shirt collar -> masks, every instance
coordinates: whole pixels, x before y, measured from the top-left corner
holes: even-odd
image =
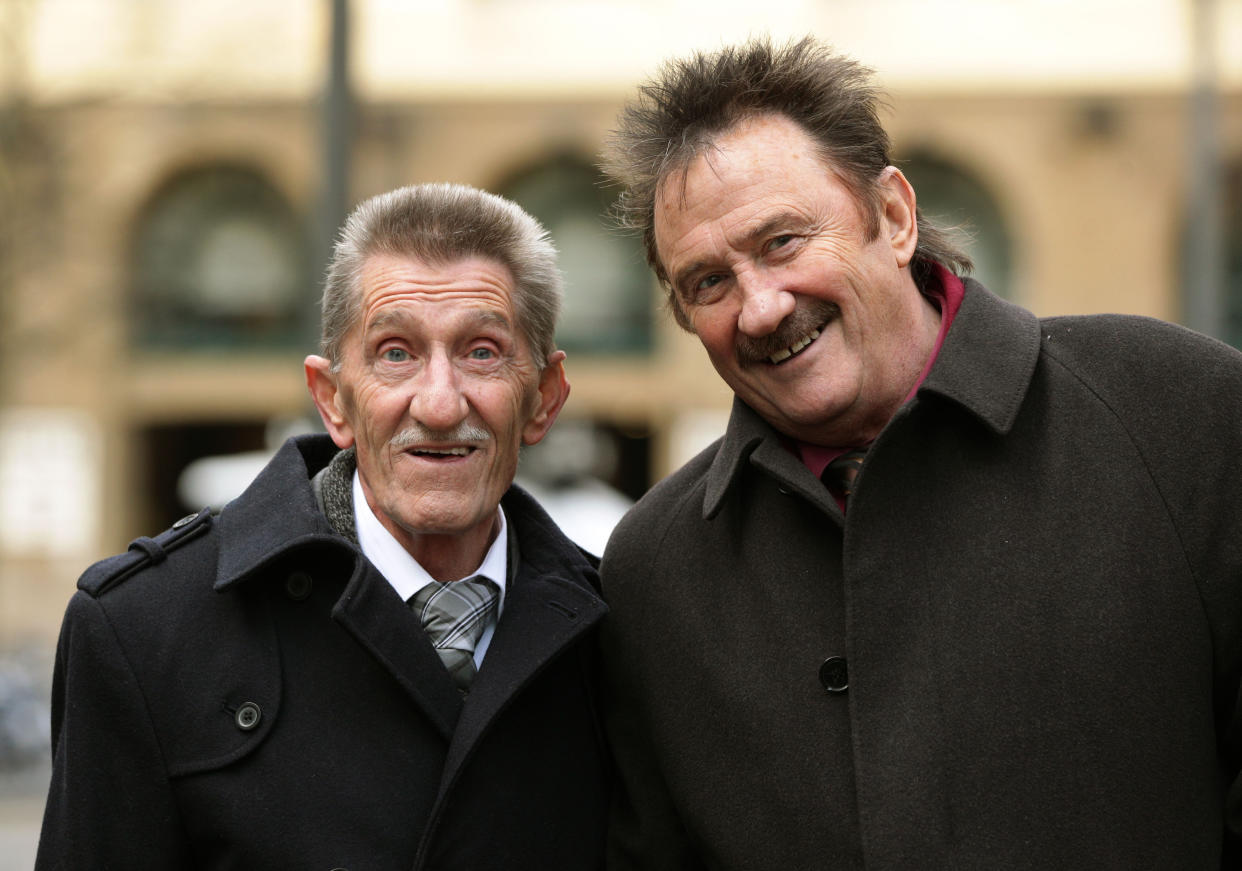
[[[371,510],[363,492],[359,476],[356,470],[353,479],[353,500],[359,545],[363,553],[389,582],[402,599],[407,601],[424,587],[435,581],[382,524]],[[500,592],[499,603],[503,607],[508,571],[508,531],[504,510],[498,506],[499,529],[480,566],[464,577],[484,576],[496,584]]]

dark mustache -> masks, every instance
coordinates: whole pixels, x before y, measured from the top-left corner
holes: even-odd
[[[840,315],[840,307],[834,303],[822,300],[814,300],[798,307],[784,319],[774,332],[766,336],[756,338],[739,333],[735,342],[735,354],[741,364],[750,364],[765,362],[773,354],[787,348],[807,335]]]

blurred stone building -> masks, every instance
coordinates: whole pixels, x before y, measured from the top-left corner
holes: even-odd
[[[1040,314],[1122,310],[1178,321],[1183,315],[1193,3],[913,1],[795,2],[776,23],[727,3],[536,0],[441,0],[409,3],[355,0],[349,40],[355,100],[349,201],[404,184],[432,180],[465,182],[514,197],[547,223],[562,251],[569,293],[562,331],[573,390],[553,447],[524,461],[523,473],[550,490],[586,474],[633,498],[723,430],[730,398],[696,342],[671,326],[636,241],[608,230],[601,216],[612,196],[595,170],[596,154],[622,100],[665,57],[766,31],[781,39],[811,31],[874,67],[891,94],[890,130],[924,211],[970,228],[978,278]],[[173,0],[0,0],[0,649],[52,639],[77,574],[87,563],[192,511],[184,472],[198,459],[268,451],[282,433],[312,426],[300,361],[316,344],[319,265],[315,220],[325,177],[319,125],[329,26],[328,2],[294,0],[205,3]],[[1215,35],[1229,291],[1223,338],[1242,340],[1242,13],[1232,0],[1217,4]]]

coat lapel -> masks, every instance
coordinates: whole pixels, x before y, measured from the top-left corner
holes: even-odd
[[[508,587],[502,614],[481,669],[462,710],[447,758],[440,794],[447,792],[475,746],[512,699],[553,660],[589,633],[607,612],[607,607],[596,592],[597,576],[594,565],[569,541],[539,505],[520,488],[512,487],[502,502],[518,544],[518,570]]]
[[[442,789],[446,791],[479,739],[511,700],[552,660],[585,635],[602,619],[607,609],[602,600],[585,588],[561,577],[532,575],[521,572],[506,597],[504,613],[498,624],[483,664],[461,713],[446,762]]]
[[[226,509],[220,521],[224,538],[216,586],[220,592],[257,575],[281,553],[304,545],[348,550],[353,559],[354,571],[332,611],[332,618],[355,638],[404,689],[450,744],[442,788],[446,790],[475,744],[509,702],[545,665],[588,632],[608,609],[596,593],[595,567],[560,531],[537,503],[519,488],[510,488],[503,501],[517,539],[519,568],[507,592],[504,611],[466,705],[414,614],[369,560],[332,531],[315,501],[309,485],[310,476],[329,461],[335,450],[325,436],[290,441],[250,489]],[[273,523],[283,524],[274,532],[256,536],[255,529],[269,529]]]
[[[731,490],[742,476],[743,466],[748,462],[774,478],[784,490],[797,493],[819,508],[840,526],[843,518],[840,508],[822,483],[812,475],[797,457],[784,446],[778,433],[742,400],[735,397],[727,429],[705,478],[703,517],[710,520],[721,511]]]
[[[937,394],[950,400],[979,418],[998,435],[1010,430],[1023,406],[1040,354],[1041,325],[1032,313],[999,298],[971,279],[966,279],[964,298],[933,367],[919,390],[919,394]]]
[[[354,574],[333,610],[333,618],[358,640],[409,694],[447,740],[453,738],[462,709],[462,698],[418,621],[389,583],[368,560],[359,556]]]
[[[334,532],[315,501],[309,479],[337,453],[329,438],[321,435],[291,439],[243,495],[224,509],[220,520],[222,539],[216,589],[221,592],[252,577],[262,577],[264,567],[276,561],[281,554],[304,546],[327,547],[348,552],[353,561],[352,576],[332,611],[332,618],[353,635],[396,680],[448,741],[453,734],[463,704],[460,696],[414,615],[373,565],[355,548]]]

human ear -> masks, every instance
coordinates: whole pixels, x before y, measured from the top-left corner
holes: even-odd
[[[523,444],[530,445],[537,444],[546,434],[557,417],[569,394],[570,386],[566,376],[563,363],[566,356],[564,351],[558,350],[549,355],[547,363],[539,376],[537,403],[522,431]]]
[[[899,268],[905,268],[912,260],[917,246],[918,236],[916,198],[915,192],[902,172],[895,167],[889,166],[883,171],[880,182],[883,205],[883,227],[892,246]]]
[[[322,356],[308,355],[303,363],[309,392],[330,436],[338,448],[344,449],[354,445],[354,434],[344,409],[344,399],[330,361]]]

